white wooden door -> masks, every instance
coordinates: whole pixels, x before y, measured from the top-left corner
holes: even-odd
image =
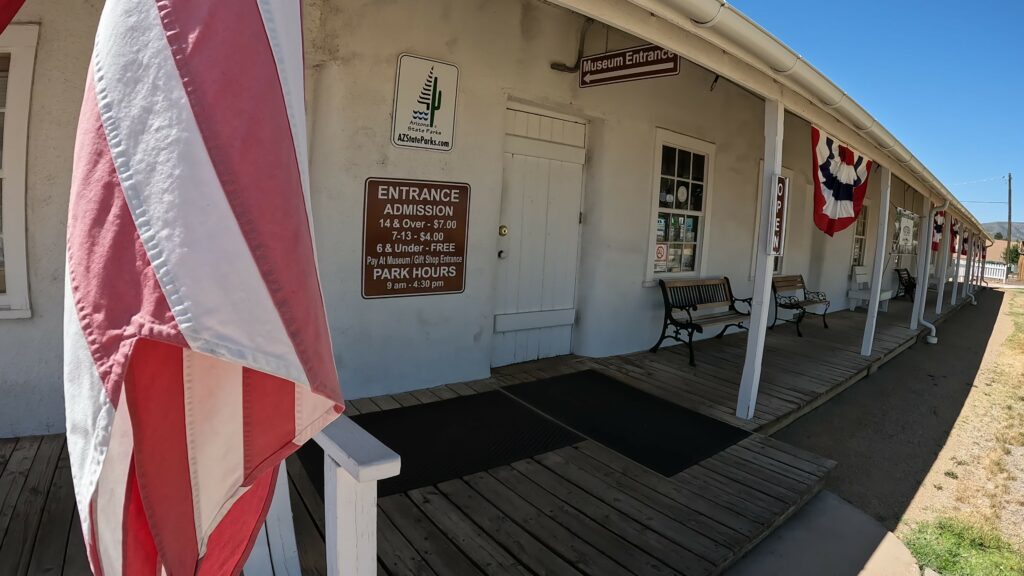
[[[584,123],[509,108],[506,113],[506,127],[501,215],[499,231],[496,297],[492,365],[497,366],[571,353],[572,326],[576,316],[575,304],[586,137]]]

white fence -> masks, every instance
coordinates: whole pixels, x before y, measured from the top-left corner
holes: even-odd
[[[984,266],[984,279],[991,281],[996,281],[1003,282],[1007,277],[1007,264],[996,262],[986,262]],[[960,259],[959,265],[950,266],[950,272],[955,267],[958,271],[958,275],[959,281],[962,281],[965,273],[964,266],[966,259]]]

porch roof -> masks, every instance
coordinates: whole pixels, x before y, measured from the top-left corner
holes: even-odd
[[[787,109],[824,128],[891,169],[894,174],[939,205],[949,200],[950,208],[990,240],[982,225],[942,182],[887,129],[848,94],[797,53],[758,24],[723,0],[553,0],[558,4],[669,49],[764,98],[779,100]]]

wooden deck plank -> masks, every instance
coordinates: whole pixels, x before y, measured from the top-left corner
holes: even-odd
[[[289,468],[289,493],[293,514],[293,524],[298,545],[299,561],[301,573],[306,576],[327,576],[326,557],[327,552],[322,525],[318,527],[310,506],[318,506],[320,513],[321,523],[323,516],[323,505],[305,501],[300,494]]]
[[[73,513],[71,529],[69,534],[67,547],[64,558],[62,575],[66,576],[92,576],[92,572],[88,562],[79,516],[76,508]]]
[[[614,508],[639,521],[649,528],[658,532],[670,540],[688,549],[714,566],[719,564],[731,556],[730,550],[709,537],[649,506],[634,497],[613,488],[568,462],[558,454],[548,453],[533,458],[549,469],[585,490]]]
[[[7,463],[17,444],[19,438],[0,438],[0,475],[2,475]]]
[[[9,521],[6,535],[0,547],[0,574],[18,576],[27,574],[29,565],[48,495],[54,480],[54,476],[65,441],[64,435],[50,435],[42,438],[33,462],[27,474],[15,507]]]
[[[539,511],[516,493],[487,473],[476,473],[464,478],[465,482],[504,514],[553,551],[570,563],[581,572],[595,576],[599,576],[623,571],[624,569],[592,545]]]
[[[76,525],[72,525],[76,504],[66,442],[61,451],[53,481],[43,511],[38,530],[38,537],[31,554],[31,559],[28,566],[28,573],[35,575],[58,575],[62,574],[71,531],[81,529]]]
[[[378,411],[381,409],[371,398],[359,398],[347,402],[350,408],[354,408],[361,414],[370,413]]]
[[[378,502],[379,509],[390,519],[393,524],[429,566],[439,575],[449,574],[454,576],[483,574],[463,555],[418,507],[413,504],[404,493],[382,498]]]
[[[626,515],[553,472],[534,460],[524,460],[511,465],[514,469],[560,499],[588,516],[631,544],[663,562],[682,574],[692,574],[709,573],[713,567],[707,561],[658,533],[649,529],[642,523]]]
[[[43,437],[39,436],[19,438],[17,443],[0,478],[0,543],[4,542],[7,530],[22,490]]]
[[[741,534],[750,535],[760,530],[762,526],[758,522],[736,512],[719,502],[714,497],[692,490],[680,482],[671,480],[595,442],[587,441],[576,446],[578,450],[600,463],[638,482],[659,493],[699,512],[709,517]]]
[[[377,540],[379,561],[392,576],[435,576],[436,574],[410,543],[405,538],[380,508],[378,508],[377,519],[378,535]]]
[[[557,454],[571,464],[603,481],[608,485],[626,494],[640,502],[662,513],[714,541],[730,550],[735,550],[747,539],[744,535],[710,517],[704,515],[700,512],[661,494],[634,480],[598,463],[573,448],[558,450]]]
[[[529,534],[461,480],[454,480],[439,484],[438,489],[468,517],[472,520],[493,539],[513,554],[526,567],[538,574],[580,575],[580,572]]]
[[[525,567],[485,533],[433,486],[407,492],[411,501],[445,533],[462,551],[469,558],[485,573],[491,576],[527,576],[531,574]]]
[[[650,555],[635,547],[580,511],[561,500],[510,466],[504,466],[490,471],[493,476],[553,520],[605,553],[625,570],[639,576],[659,576],[677,573]]]
[[[397,402],[392,396],[388,395],[373,397],[374,402],[379,406],[381,410],[386,410],[395,409],[403,406]]]

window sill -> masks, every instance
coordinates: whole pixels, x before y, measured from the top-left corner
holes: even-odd
[[[658,280],[663,279],[667,281],[691,279],[700,279],[700,273],[696,271],[691,272],[665,273],[658,274],[644,279],[641,284],[644,288],[657,287],[658,285]]]
[[[32,314],[30,309],[18,309],[4,310],[0,309],[0,320],[7,319],[24,319],[31,318]]]

